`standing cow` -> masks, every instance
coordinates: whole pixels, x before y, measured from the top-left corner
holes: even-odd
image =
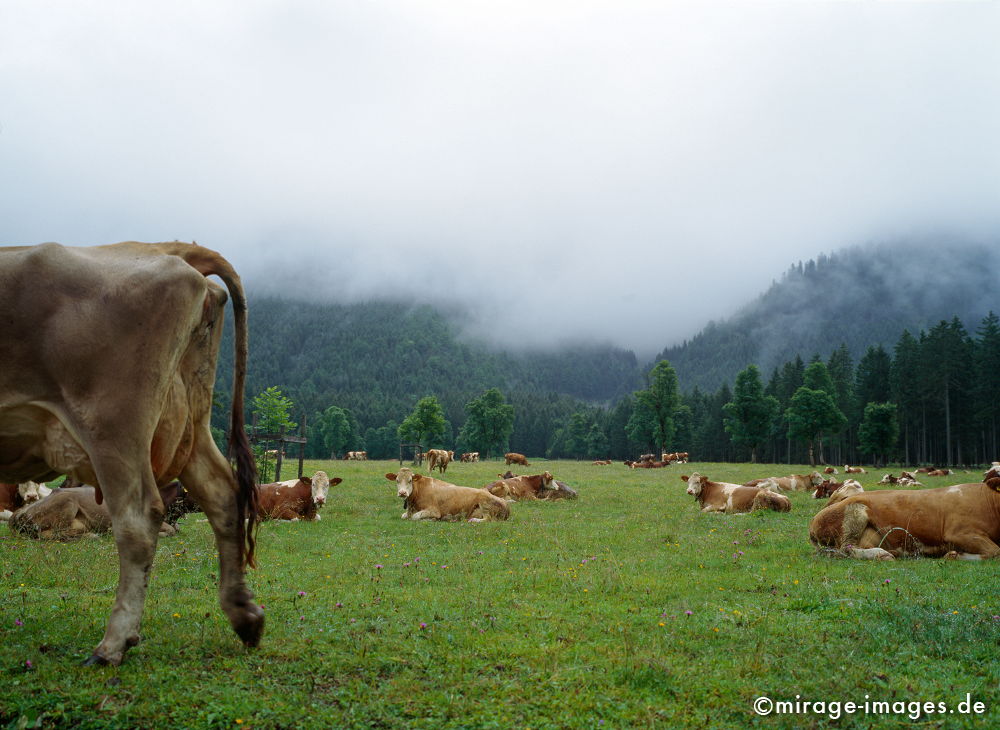
[[[0,482],[48,481],[63,473],[95,486],[95,502],[106,500],[119,555],[120,575],[116,598],[105,633],[87,664],[120,664],[126,651],[137,643],[146,591],[164,508],[158,489],[176,478],[194,495],[213,527],[220,562],[219,599],[231,625],[246,645],[257,645],[264,629],[264,615],[244,583],[244,567],[254,563],[257,510],[254,461],[245,433],[243,404],[247,362],[247,305],[241,281],[233,268],[220,254],[192,243],[124,243],[78,249],[51,243],[33,247],[0,248],[0,348],[5,362],[0,370]],[[236,472],[214,444],[209,423],[226,290],[205,278],[219,275],[232,298],[235,313],[233,394],[230,421]]]

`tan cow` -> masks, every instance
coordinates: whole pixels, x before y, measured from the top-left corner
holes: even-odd
[[[744,486],[768,486],[774,491],[806,491],[813,490],[820,486],[825,481],[823,476],[815,471],[808,475],[792,475],[785,477],[771,477],[760,480],[753,480],[757,483],[748,483]]]
[[[64,540],[106,533],[112,529],[111,514],[106,501],[97,502],[97,491],[93,486],[86,486],[52,490],[48,496],[26,506],[14,514],[9,523],[11,530],[26,536],[46,540]],[[175,481],[159,489],[161,499],[167,510],[180,494],[180,483]],[[164,521],[159,527],[158,536],[169,536],[176,534],[176,528]]]
[[[466,519],[472,522],[480,522],[486,520],[505,520],[509,518],[509,509],[506,502],[484,490],[455,485],[415,473],[406,466],[397,473],[386,473],[386,479],[397,483],[397,495],[405,501],[406,511],[401,515],[402,519],[418,519],[449,520]]]
[[[77,249],[54,244],[0,249],[0,351],[5,359],[0,370],[0,482],[48,481],[63,473],[96,486],[95,501],[107,500],[119,555],[120,575],[115,603],[103,638],[87,663],[119,665],[128,648],[137,644],[146,590],[164,509],[158,488],[178,478],[200,503],[214,530],[220,563],[219,600],[232,626],[246,645],[258,644],[265,619],[244,582],[244,566],[254,564],[257,511],[253,457],[245,434],[243,405],[247,360],[247,305],[240,279],[230,264],[216,252],[190,243],[125,243]],[[230,419],[236,473],[214,443],[209,422],[226,291],[208,277],[217,274],[227,286],[235,311],[233,397]],[[45,298],[25,297],[29,291],[45,291]]]
[[[426,454],[428,465],[428,471],[432,472],[436,467],[441,474],[445,473],[448,465],[452,459],[453,452],[440,449],[429,449]]]
[[[820,510],[810,523],[810,540],[817,546],[837,549],[854,558],[887,560],[906,555],[974,559],[1000,557],[1000,478],[990,478],[987,483],[974,483],[922,490],[882,490],[857,494]]]
[[[525,475],[501,479],[490,484],[485,487],[487,491],[496,496],[514,501],[525,500],[552,500],[565,498],[574,499],[578,497],[577,492],[564,484],[555,480],[550,472],[546,471],[541,474],[529,476]]]
[[[769,509],[782,512],[790,512],[792,502],[786,497],[763,487],[750,487],[729,483],[712,482],[705,476],[694,473],[689,476],[682,474],[681,479],[687,483],[687,494],[694,496],[703,512],[744,513],[760,509]]]
[[[527,460],[527,457],[522,454],[514,452],[505,453],[505,465],[517,464],[525,466],[530,466]]]

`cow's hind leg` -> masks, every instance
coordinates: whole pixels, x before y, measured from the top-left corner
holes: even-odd
[[[102,486],[112,520],[112,529],[119,555],[120,573],[116,598],[104,637],[85,664],[120,664],[126,651],[140,641],[139,631],[146,593],[160,526],[164,512],[152,472],[148,466],[138,474],[122,465],[129,462],[116,456],[103,466],[95,460],[95,470]],[[143,457],[137,456],[132,463],[142,463]]]
[[[247,646],[257,646],[264,629],[264,615],[262,610],[253,600],[253,595],[244,582],[243,543],[238,523],[237,488],[232,468],[215,447],[206,428],[203,437],[209,438],[207,448],[204,441],[195,446],[195,450],[180,477],[182,484],[193,496],[206,515],[214,532],[219,554],[220,572],[219,601],[233,628]]]
[[[954,557],[967,560],[974,560],[982,558],[995,558],[1000,557],[1000,547],[986,535],[965,533],[960,535],[945,535],[945,542],[955,546]]]

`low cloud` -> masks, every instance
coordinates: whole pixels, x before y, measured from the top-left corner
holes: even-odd
[[[1000,155],[994,142],[1000,123],[1000,46],[994,41],[1000,10],[994,3],[858,3],[466,2],[399,3],[235,2],[149,7],[101,2],[36,3],[16,0],[6,5],[0,36],[0,163],[10,188],[0,200],[0,229],[6,242],[91,244],[123,240],[195,239],[231,257],[250,287],[346,301],[385,296],[446,303],[468,312],[473,330],[507,344],[541,345],[558,340],[593,338],[628,346],[646,357],[755,297],[792,262],[858,243],[939,232],[976,240],[995,240],[1000,227]]]

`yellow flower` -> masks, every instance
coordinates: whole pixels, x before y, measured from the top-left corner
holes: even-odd
[[[176,612],[171,615],[175,618],[178,618],[182,616],[180,614]]]
[[[793,580],[793,584],[797,585],[799,584],[799,580],[798,579],[794,579],[796,580]]]
[[[665,623],[661,621],[657,624],[662,627],[665,626]]]

